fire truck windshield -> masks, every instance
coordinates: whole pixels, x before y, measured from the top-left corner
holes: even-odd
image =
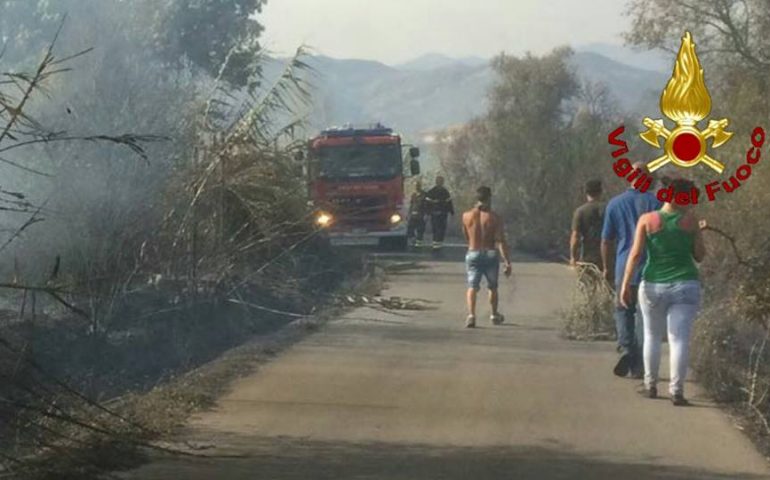
[[[328,179],[365,178],[389,179],[402,174],[401,148],[397,145],[351,145],[345,146],[322,147],[318,152],[320,168],[319,177]]]

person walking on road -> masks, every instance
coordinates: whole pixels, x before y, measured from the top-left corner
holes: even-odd
[[[698,220],[688,207],[667,202],[660,210],[643,215],[637,226],[633,245],[626,266],[621,288],[621,302],[628,306],[633,300],[632,280],[637,266],[646,250],[647,255],[638,292],[639,302],[643,315],[644,331],[645,394],[650,398],[657,398],[657,386],[661,355],[661,343],[667,328],[670,348],[670,394],[674,406],[683,406],[688,404],[683,393],[688,364],[690,332],[701,303],[701,287],[696,262],[700,263],[706,255],[702,232],[707,223]],[[693,182],[683,179],[676,179],[671,182],[675,198],[680,194],[689,194],[694,188]]]
[[[427,192],[426,199],[431,219],[431,225],[433,240],[432,246],[434,250],[439,250],[442,248],[446,233],[448,217],[450,215],[454,216],[454,208],[450,193],[444,186],[445,180],[443,176],[438,176],[435,182],[435,186]]]
[[[490,321],[496,325],[503,323],[504,317],[498,312],[499,297],[498,286],[500,259],[504,262],[504,272],[507,278],[512,274],[512,267],[503,222],[499,215],[491,210],[492,193],[490,187],[482,186],[477,189],[477,203],[475,207],[463,214],[463,231],[468,243],[468,251],[465,258],[468,284],[467,299],[468,315],[466,321],[466,328],[474,328],[476,324],[476,310],[477,296],[483,276],[486,280],[489,291],[489,300],[491,308]]]
[[[614,284],[618,296],[614,316],[616,327],[619,358],[613,370],[615,375],[625,377],[630,374],[635,378],[642,378],[644,372],[642,354],[641,356],[643,340],[641,329],[637,326],[637,308],[637,296],[638,286],[641,281],[641,272],[637,272],[629,281],[629,299],[624,305],[619,299],[620,287],[629,253],[631,249],[638,220],[643,214],[659,209],[662,205],[652,194],[640,192],[632,187],[623,193],[610,200],[605,210],[601,241],[601,253],[604,277],[610,284]],[[633,164],[633,168],[644,169],[645,165],[641,162]]]
[[[587,201],[574,212],[572,223],[570,245],[570,265],[574,267],[580,262],[593,264],[600,268],[602,264],[601,257],[601,237],[605,207],[605,203],[601,199],[603,189],[601,180],[589,180],[585,185],[585,192]]]
[[[411,196],[409,209],[408,230],[408,238],[413,239],[415,247],[422,247],[425,228],[426,202],[426,193],[423,189],[420,181],[415,182],[415,190]]]

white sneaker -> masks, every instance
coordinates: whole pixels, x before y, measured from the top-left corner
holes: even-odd
[[[490,321],[491,321],[493,325],[500,325],[504,323],[505,317],[501,314],[497,313],[499,314],[494,314],[490,316]]]
[[[475,316],[471,315],[468,315],[465,325],[466,328],[475,328],[476,326],[476,320]]]

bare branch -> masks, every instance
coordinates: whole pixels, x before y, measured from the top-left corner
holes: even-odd
[[[738,248],[735,238],[722,230],[718,228],[708,225],[703,231],[711,231],[718,234],[724,238],[729,241],[733,250],[735,256],[739,264],[746,267],[750,267],[752,265],[742,257]]]

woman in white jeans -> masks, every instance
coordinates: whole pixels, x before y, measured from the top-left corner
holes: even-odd
[[[661,343],[667,327],[670,350],[670,368],[671,372],[670,393],[674,406],[688,405],[683,392],[688,367],[689,343],[692,325],[700,307],[701,297],[701,287],[696,262],[701,262],[706,254],[702,234],[706,222],[699,222],[686,206],[681,206],[674,203],[666,203],[661,210],[643,215],[638,222],[633,246],[627,262],[621,289],[621,302],[625,305],[631,301],[630,281],[643,252],[647,251],[647,259],[643,272],[643,280],[639,287],[639,300],[644,322],[644,337],[645,395],[650,398],[657,398],[657,387],[661,353]],[[683,179],[674,179],[670,184],[673,189],[673,198],[688,195],[694,190],[693,182]]]

